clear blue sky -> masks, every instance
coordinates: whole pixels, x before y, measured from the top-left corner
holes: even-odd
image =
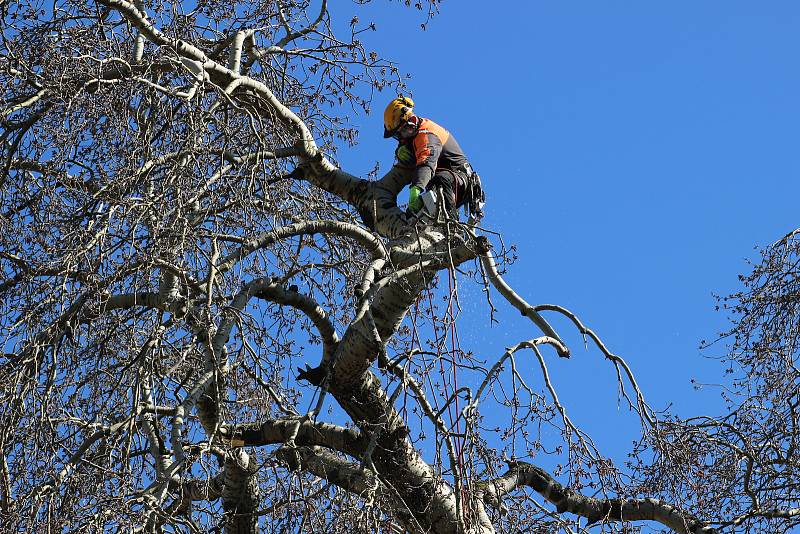
[[[697,346],[701,339],[710,339],[726,325],[724,313],[714,311],[713,293],[727,293],[738,288],[736,275],[748,269],[745,259],[755,257],[754,245],[770,243],[797,226],[800,124],[800,3],[793,1],[756,2],[748,1],[528,1],[488,3],[476,0],[446,0],[426,31],[419,30],[419,14],[396,3],[376,2],[370,9],[379,31],[364,38],[407,71],[418,112],[453,131],[482,176],[489,195],[485,225],[503,234],[506,242],[517,245],[520,258],[506,278],[531,303],[555,302],[573,310],[632,366],[649,402],[658,409],[670,404],[683,416],[717,411],[717,391],[694,392],[690,379],[722,382],[722,365],[704,358]],[[556,322],[573,347],[573,359],[561,362],[550,352],[553,380],[573,418],[597,438],[606,453],[618,456],[630,445],[629,436],[614,429],[631,428],[632,418],[617,408],[614,372],[597,350],[583,350],[581,340],[565,322]],[[504,305],[500,324],[490,328],[479,293],[465,291],[465,309],[473,314],[459,324],[470,345],[491,360],[506,346],[534,336],[532,327]],[[372,116],[353,118],[362,128],[360,146],[339,155],[348,170],[365,175],[378,159],[386,170],[392,159],[393,143],[381,139],[381,109],[392,95],[378,96]]]

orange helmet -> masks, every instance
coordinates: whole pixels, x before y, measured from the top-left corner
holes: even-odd
[[[384,112],[384,138],[392,137],[397,130],[402,126],[407,119],[413,115],[413,109],[414,103],[412,99],[404,96],[399,96],[391,101],[387,106]]]

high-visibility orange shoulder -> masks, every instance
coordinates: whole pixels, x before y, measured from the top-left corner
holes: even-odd
[[[437,136],[440,140],[441,144],[444,145],[450,137],[450,133],[444,128],[432,121],[428,119],[422,119],[419,128],[419,133],[426,131],[432,133]]]
[[[455,169],[466,163],[466,157],[454,137],[445,129],[431,120],[422,118],[418,124],[417,132],[410,144],[415,156],[416,166],[416,175],[411,184],[425,189],[432,177],[440,168],[449,169]]]
[[[414,152],[416,156],[416,161],[417,165],[423,165],[427,163],[435,172],[436,166],[436,161],[438,160],[442,147],[450,137],[449,132],[445,129],[429,119],[422,119],[418,128],[417,133],[413,141]],[[431,140],[431,135],[435,138]]]

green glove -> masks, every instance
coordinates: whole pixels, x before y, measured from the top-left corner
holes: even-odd
[[[413,212],[419,211],[422,207],[422,201],[420,195],[423,191],[423,189],[417,186],[412,185],[409,189],[409,195],[408,208]]]
[[[414,157],[411,150],[405,145],[400,144],[395,151],[395,156],[398,162],[403,165],[411,165],[414,161]]]

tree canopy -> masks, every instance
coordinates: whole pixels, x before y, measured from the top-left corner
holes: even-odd
[[[398,67],[361,41],[375,27],[322,1],[216,2],[30,0],[3,5],[0,207],[0,325],[4,346],[0,367],[0,514],[9,531],[284,532],[579,532],[669,528],[676,532],[787,531],[798,523],[797,450],[797,233],[763,250],[763,259],[743,281],[745,289],[723,302],[732,312],[728,415],[684,419],[649,408],[629,366],[578,315],[559,305],[529,303],[503,280],[514,256],[495,229],[444,217],[422,224],[397,207],[397,195],[410,181],[409,170],[397,165],[380,177],[356,177],[335,163],[336,150],[353,150],[357,134],[347,118],[405,90]],[[641,421],[641,435],[628,466],[613,465],[569,417],[549,377],[547,360],[572,354],[547,315],[563,316],[614,368],[622,398]],[[459,285],[485,289],[487,310],[510,305],[530,320],[530,329],[501,355],[459,343]],[[518,368],[524,351],[540,376],[540,387],[529,384]],[[406,3],[430,18],[438,2]],[[500,423],[485,415],[500,409],[509,416]]]

